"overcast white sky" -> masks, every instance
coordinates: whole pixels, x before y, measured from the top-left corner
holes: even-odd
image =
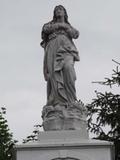
[[[43,60],[44,52],[39,44],[41,40],[40,34],[43,24],[51,20],[53,15],[53,10],[56,5],[60,4],[64,5],[67,10],[69,18],[69,22],[80,31],[80,37],[75,42],[80,54],[81,61],[76,63],[75,67],[77,76],[76,87],[78,99],[81,99],[85,104],[90,102],[95,96],[94,90],[105,91],[104,88],[96,84],[90,82],[102,80],[106,77],[111,75],[111,72],[115,65],[112,61],[112,58],[120,62],[120,0],[49,0],[22,0],[18,1],[14,0],[0,0],[0,107],[5,105],[7,109],[7,117],[10,129],[13,133],[14,137],[20,141],[31,133],[35,124],[42,123],[41,116],[41,111],[46,102],[46,83],[43,76]],[[116,87],[116,91],[119,92],[119,91]]]

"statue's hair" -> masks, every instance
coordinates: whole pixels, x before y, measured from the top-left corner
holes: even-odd
[[[54,10],[53,20],[51,21],[56,22],[57,18],[56,15],[56,11],[59,7],[63,9],[64,11],[65,16],[64,14],[65,22],[69,24],[68,19],[68,15],[66,9],[63,7],[65,6],[59,5],[55,7]]]

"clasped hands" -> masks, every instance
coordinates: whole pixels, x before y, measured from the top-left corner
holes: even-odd
[[[60,23],[57,22],[53,24],[52,23],[52,27],[56,30],[57,29],[61,29],[70,30],[70,25],[66,23],[62,22],[61,23],[59,22]]]

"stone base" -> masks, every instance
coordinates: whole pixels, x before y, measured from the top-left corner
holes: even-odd
[[[16,148],[16,160],[113,160],[114,155],[113,152],[113,144],[109,142],[94,140],[86,139],[82,136],[81,138],[79,131],[50,131],[48,132],[40,132],[39,137],[39,141],[38,141],[34,143],[29,143],[21,145],[17,145]]]
[[[84,130],[85,133],[86,131],[87,123],[86,125],[87,110],[83,103],[81,101],[77,101],[67,105],[62,105],[58,104],[54,106],[47,106],[47,105],[43,107],[42,115],[43,121],[43,128],[45,131],[49,131],[66,130]]]

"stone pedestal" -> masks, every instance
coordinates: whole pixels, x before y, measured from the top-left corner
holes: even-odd
[[[76,101],[68,105],[62,105],[58,104],[53,106],[47,106],[47,105],[43,107],[42,115],[43,121],[43,129],[46,131],[50,131],[73,130],[83,130],[83,132],[86,132],[87,125],[86,122],[87,114],[87,110],[82,101]]]
[[[113,160],[114,155],[113,148],[113,144],[109,142],[95,140],[91,140],[87,138],[87,135],[85,135],[81,132],[76,130],[72,131],[56,131],[40,132],[38,136],[38,141],[34,143],[29,143],[21,145],[17,145],[16,148],[16,160]]]

